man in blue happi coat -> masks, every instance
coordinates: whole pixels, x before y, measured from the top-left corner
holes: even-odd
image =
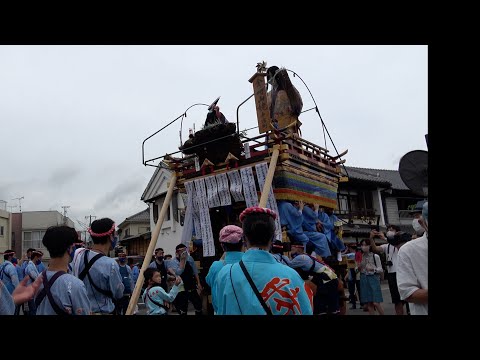
[[[247,250],[239,263],[224,266],[217,275],[216,285],[217,315],[312,315],[312,307],[313,293],[300,277],[296,271],[277,262],[269,252],[275,232],[275,219],[277,215],[271,209],[256,207],[250,207],[240,214],[240,218],[247,246]]]

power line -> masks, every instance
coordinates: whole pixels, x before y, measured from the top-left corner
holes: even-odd
[[[82,232],[84,233],[84,240],[86,244],[87,241],[87,233],[88,225],[87,225],[83,222],[77,219],[75,219],[79,225],[83,228]]]
[[[92,215],[88,215],[84,217],[86,218],[84,219],[89,220],[89,227],[88,225],[89,229],[91,227],[92,219],[93,217],[95,221],[96,217],[97,216]],[[87,236],[86,234],[85,232],[85,236]]]
[[[89,220],[89,227],[90,227],[92,222],[92,218],[94,218],[95,221],[96,217],[97,216],[92,215],[89,215],[85,216],[86,221],[88,218]]]
[[[20,197],[12,199],[13,200],[18,200],[19,202],[19,210],[21,214],[22,211],[21,204],[21,200],[25,198],[24,197],[23,195],[22,197]]]

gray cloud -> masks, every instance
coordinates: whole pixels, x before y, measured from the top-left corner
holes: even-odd
[[[59,168],[58,168],[54,170],[51,174],[48,179],[48,184],[51,186],[62,186],[67,183],[71,182],[80,173],[80,169],[76,167],[72,166],[67,166]]]
[[[138,178],[130,178],[117,185],[110,191],[100,198],[95,202],[93,207],[95,211],[102,211],[107,209],[110,211],[114,211],[127,205],[131,205],[134,198],[137,203],[139,199],[139,195],[143,192],[142,186],[144,186],[143,181]]]
[[[0,198],[12,205],[14,197],[23,196],[22,210],[43,210],[68,205],[71,216],[83,221],[86,215],[109,216],[118,222],[147,206],[139,200],[154,170],[141,164],[141,146],[143,139],[171,121],[195,102],[209,103],[221,95],[220,107],[229,121],[236,121],[236,107],[253,92],[248,80],[255,71],[256,62],[266,60],[268,65],[284,66],[297,72],[304,80],[314,96],[323,119],[338,150],[349,149],[346,165],[373,168],[398,169],[398,159],[410,150],[427,149],[424,136],[428,132],[427,83],[427,46],[0,46],[0,113],[2,165],[0,169]],[[146,157],[153,158],[178,149],[180,125],[178,121],[146,143]],[[303,137],[308,140],[324,146],[321,122],[314,110],[301,115]],[[205,108],[198,107],[190,109],[183,125],[183,138],[188,137],[188,127],[200,128],[205,118]],[[250,99],[239,111],[241,129],[257,126],[254,100]],[[304,110],[315,105],[308,92],[299,78],[291,78],[304,99]],[[335,152],[327,136],[327,146],[331,153]],[[251,136],[259,135],[257,129],[247,132]]]

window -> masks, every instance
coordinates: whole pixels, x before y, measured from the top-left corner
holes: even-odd
[[[159,213],[159,209],[158,211],[159,207],[155,204],[153,206],[153,215],[154,223],[156,223],[158,219]]]
[[[370,216],[374,214],[373,201],[372,192],[370,191],[363,191],[359,190],[358,197],[355,198],[358,200],[358,209],[356,209],[358,212],[359,216]],[[352,205],[352,209],[354,207],[353,203]]]
[[[338,213],[340,214],[344,214],[348,213],[348,200],[347,195],[342,194],[338,194]]]
[[[42,241],[43,235],[41,231],[33,231],[32,234],[32,247],[36,249],[42,247],[43,247]]]
[[[45,249],[42,242],[43,237],[45,233],[45,231],[30,231],[22,233],[24,234],[24,239],[23,246],[26,248],[32,248],[39,249],[43,251],[42,249]]]
[[[169,206],[166,213],[165,217],[165,221],[170,221],[171,219],[171,211],[170,204]]]
[[[130,235],[130,229],[128,228],[126,229],[125,230],[125,237],[131,236]]]
[[[350,211],[353,212],[357,212],[359,210],[358,203],[358,197],[356,195],[352,195],[348,198],[350,198]]]
[[[0,236],[4,236],[4,226],[0,226]]]
[[[161,210],[162,209],[165,198],[158,200],[158,203],[154,205],[153,211],[154,221],[156,223],[157,223]],[[170,206],[169,206],[165,215],[164,220],[165,221],[169,221],[171,218],[170,210],[171,212]]]

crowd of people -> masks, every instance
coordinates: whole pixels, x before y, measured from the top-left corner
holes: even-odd
[[[239,216],[241,226],[227,225],[220,230],[219,239],[224,255],[210,266],[205,282],[211,290],[213,313],[217,315],[336,315],[344,313],[343,281],[347,281],[352,307],[356,306],[357,299],[369,314],[384,314],[382,293],[380,285],[384,270],[379,254],[385,254],[388,285],[396,314],[428,314],[428,201],[423,205],[422,214],[414,220],[421,228],[416,227],[414,237],[392,225],[387,227],[386,234],[372,229],[370,238],[360,241],[360,248],[351,244],[345,246],[335,230],[338,220],[315,205],[307,206],[300,202],[281,202],[278,214],[269,209],[257,207],[246,208]],[[47,268],[41,268],[43,253],[35,249],[28,249],[24,260],[19,265],[14,250],[8,250],[3,253],[4,261],[0,266],[0,315],[85,315],[125,315],[139,275],[139,266],[133,263],[127,264],[126,254],[120,253],[117,261],[107,255],[115,247],[117,240],[114,221],[108,218],[94,220],[89,229],[93,244],[90,249],[79,246],[76,230],[67,226],[54,226],[47,230],[42,241],[51,256]],[[141,296],[149,315],[168,315],[174,312],[187,316],[189,301],[193,306],[196,316],[204,312],[202,301],[203,288],[197,266],[186,245],[178,244],[173,257],[167,259],[162,248],[155,249],[155,258],[144,272],[144,284]],[[336,273],[324,259],[338,251],[355,261],[355,266],[349,269],[345,275]],[[275,240],[275,220],[278,215],[289,236],[290,243]],[[376,245],[375,239],[385,240],[386,244]]]

